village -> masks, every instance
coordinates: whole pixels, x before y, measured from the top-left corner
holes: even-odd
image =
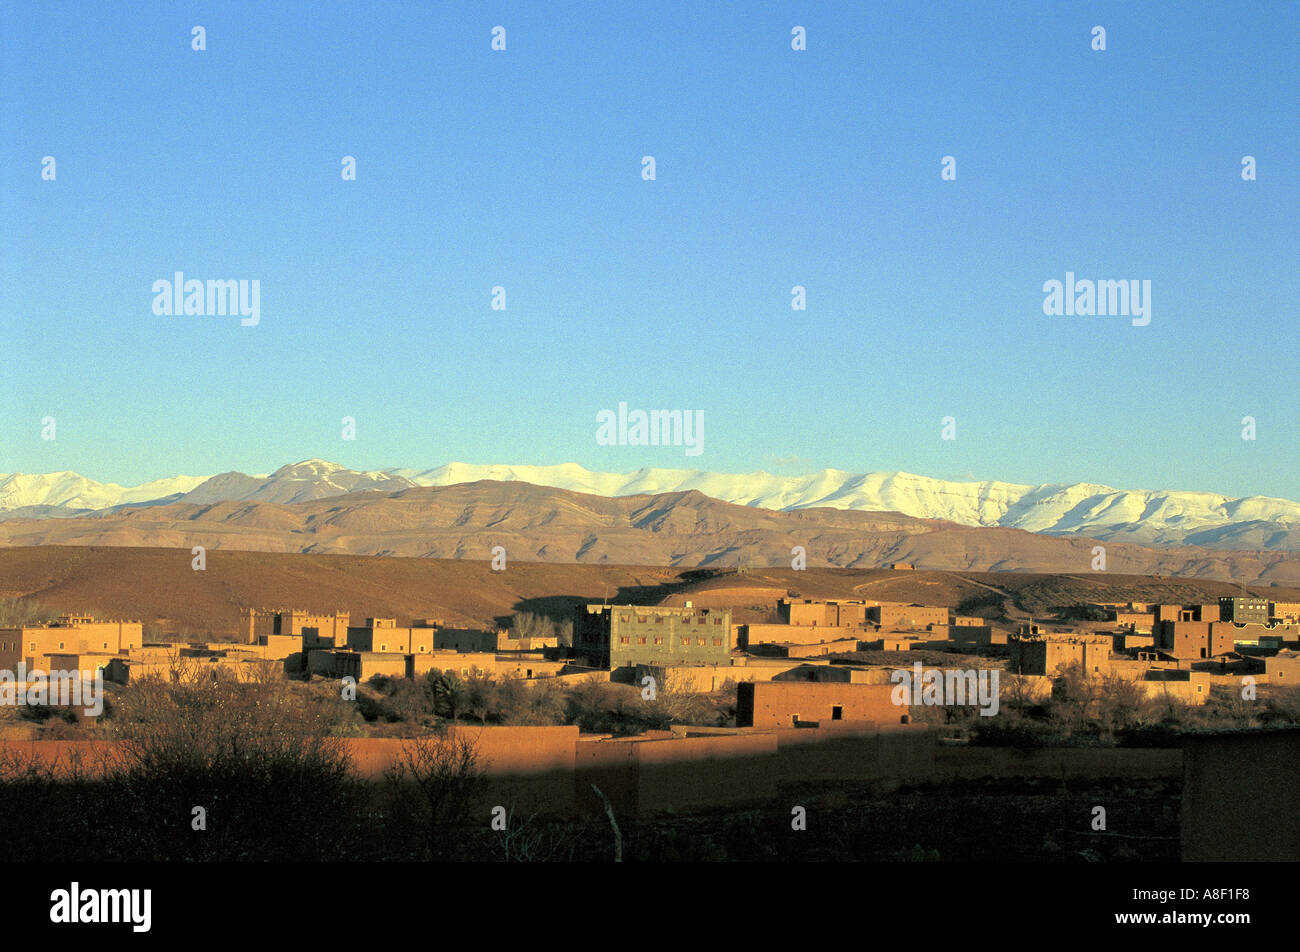
[[[996,777],[1113,783],[1123,777],[1183,783],[1183,858],[1258,857],[1292,849],[1242,817],[1237,791],[1243,781],[1271,790],[1270,764],[1294,759],[1295,731],[1192,729],[1180,711],[1205,710],[1216,690],[1220,699],[1292,697],[1300,676],[1300,604],[1247,595],[1221,597],[1216,604],[1094,603],[1012,626],[943,606],[852,598],[778,597],[764,622],[732,620],[744,612],[705,590],[672,605],[583,603],[569,624],[537,636],[500,628],[450,627],[437,618],[353,620],[347,611],[243,608],[237,641],[145,643],[142,623],[68,614],[49,622],[0,629],[0,670],[49,671],[49,677],[108,683],[118,693],[152,685],[245,684],[283,693],[302,683],[336,699],[333,708],[371,711],[341,739],[353,771],[378,783],[408,756],[410,738],[433,735],[468,745],[488,784],[476,810],[503,801],[551,816],[592,816],[607,808],[626,816],[650,817],[768,802],[795,783],[865,784],[875,792]],[[435,721],[385,725],[374,713],[404,685],[456,697],[469,686],[523,691],[523,703],[563,692],[569,703],[544,719],[500,717],[490,706],[455,700]],[[1157,740],[1157,750],[1078,742],[1119,707],[1132,711],[1151,703],[1182,740]],[[117,743],[84,711],[69,719],[80,731],[1,742],[53,766],[80,742],[108,750]],[[1051,706],[1078,712],[1074,738],[1028,739],[1022,729]],[[574,714],[585,703],[618,717]]]
[[[809,690],[848,702],[825,705],[828,720],[852,720],[853,697],[866,697],[912,663],[861,660],[907,652],[935,652],[980,659],[979,667],[999,668],[1018,691],[1044,697],[1065,671],[1075,667],[1086,677],[1116,677],[1131,681],[1149,696],[1172,696],[1187,704],[1205,704],[1211,685],[1242,683],[1292,685],[1300,683],[1300,604],[1244,595],[1221,598],[1217,604],[1099,603],[1085,607],[1092,619],[1027,622],[1012,629],[941,606],[849,599],[780,598],[774,606],[777,623],[733,623],[731,609],[686,603],[682,606],[586,604],[573,617],[572,644],[560,644],[560,635],[516,635],[509,630],[450,627],[437,618],[398,619],[369,617],[354,625],[348,612],[243,608],[237,642],[145,643],[142,623],[68,614],[46,623],[0,629],[0,670],[27,669],[80,678],[95,676],[122,685],[141,679],[190,680],[200,673],[243,680],[270,675],[293,679],[419,678],[433,671],[495,679],[579,681],[601,680],[642,686],[648,678],[707,694],[728,683],[836,685]],[[787,711],[780,705],[782,727],[822,720],[808,709]],[[763,688],[762,697],[779,697],[779,688]]]

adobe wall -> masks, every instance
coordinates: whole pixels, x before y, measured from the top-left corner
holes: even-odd
[[[883,604],[871,610],[872,620],[884,627],[912,626],[923,628],[931,624],[947,625],[949,620],[949,611],[945,606],[893,605]]]
[[[831,622],[831,614],[838,620],[838,613],[831,610],[825,602],[781,599],[778,603],[778,616],[786,625],[809,626],[823,626]]]
[[[906,706],[895,705],[891,699],[892,689],[889,685],[787,681],[773,681],[764,683],[738,683],[737,725],[743,727],[793,727],[796,717],[800,722],[865,721],[881,724],[898,724],[908,712]],[[837,707],[840,713],[839,719],[833,715]]]
[[[881,668],[857,668],[844,665],[818,664],[799,664],[780,672],[768,680],[780,682],[801,682],[879,684],[889,683],[889,670]]]
[[[576,725],[549,726],[478,727],[466,725],[457,725],[447,729],[451,739],[465,738],[475,744],[481,766],[490,776],[537,774],[560,768],[572,771],[579,730]],[[344,738],[343,742],[354,762],[354,768],[360,776],[381,779],[385,770],[396,761],[402,745],[411,741],[391,738]]]
[[[1126,632],[1115,636],[1115,648],[1119,651],[1126,651],[1141,648],[1154,648],[1155,644],[1154,636],[1149,633]]]
[[[473,811],[482,812],[485,823],[492,807],[499,805],[531,812],[568,814],[574,811],[574,782],[575,748],[579,731],[577,726],[539,727],[476,727],[459,725],[448,729],[448,736],[454,740],[464,738],[473,742],[486,782],[472,806]],[[402,745],[410,740],[382,738],[346,738],[343,743],[353,759],[355,772],[368,780],[382,781],[386,770],[398,762]]]
[[[633,743],[633,753],[637,759],[639,782],[638,808],[642,813],[752,802],[776,796],[776,767],[777,740],[775,736],[758,734],[721,737],[698,737]]]
[[[751,645],[765,644],[815,645],[832,641],[850,639],[856,640],[863,636],[863,629],[845,626],[758,624],[739,625],[738,646],[742,649]]]
[[[1156,627],[1156,645],[1177,658],[1192,660],[1215,657],[1233,650],[1237,629],[1230,623],[1215,621],[1159,621]]]
[[[816,729],[781,728],[772,732],[778,743],[777,766],[781,782],[846,779],[882,782],[888,789],[903,783],[925,782],[935,779],[936,733],[924,725],[904,725],[881,728],[871,725],[835,725]]]
[[[576,807],[582,813],[604,814],[604,806],[592,788],[593,783],[608,798],[616,815],[636,815],[639,811],[639,779],[638,758],[633,743],[627,741],[587,740],[576,743],[573,782],[573,794]]]
[[[1286,686],[1300,686],[1300,654],[1288,653],[1280,654],[1265,658],[1266,675],[1270,682]]]
[[[984,645],[1007,643],[1007,635],[1005,631],[995,632],[991,625],[955,625],[937,624],[930,627],[930,634],[933,639]]]
[[[475,672],[486,674],[492,671],[496,664],[496,655],[492,653],[448,652],[437,652],[427,655],[412,655],[411,674],[416,677],[426,675],[430,670],[449,671],[463,678]]]
[[[67,777],[77,769],[85,770],[93,774],[99,773],[106,759],[110,760],[120,755],[120,743],[113,741],[2,740],[0,744],[0,757],[7,759],[14,758],[20,763],[31,761],[52,769],[57,776]]]
[[[838,653],[853,652],[858,649],[859,642],[856,637],[851,637],[818,644],[796,645],[791,645],[786,652],[788,658],[795,658],[818,657]]]
[[[1116,615],[1116,623],[1120,626],[1132,627],[1136,632],[1149,634],[1152,630],[1156,620],[1154,615],[1150,613],[1118,611]]]
[[[434,650],[441,651],[494,652],[498,649],[498,632],[478,629],[454,628],[439,628],[434,631]]]
[[[301,652],[303,645],[303,640],[302,636],[286,635],[264,635],[265,644],[260,646],[263,650],[259,653],[267,660],[284,660],[293,654]]]

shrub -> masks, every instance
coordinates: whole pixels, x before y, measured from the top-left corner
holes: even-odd
[[[143,683],[122,699],[115,728],[124,745],[106,780],[119,807],[103,820],[111,834],[108,849],[128,856],[157,860],[313,860],[350,858],[358,843],[365,789],[350,773],[349,757],[338,740],[328,736],[328,725],[318,710],[282,687],[221,681],[197,686]],[[206,830],[194,830],[195,807],[204,807]]]

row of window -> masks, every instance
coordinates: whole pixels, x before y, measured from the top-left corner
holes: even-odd
[[[720,637],[713,637],[712,642],[713,646],[723,646],[723,639]],[[691,639],[684,637],[680,639],[680,645],[685,648],[691,644]],[[631,643],[630,636],[620,636],[620,644],[627,645]],[[648,640],[646,636],[642,636],[637,638],[637,643],[641,645],[647,644]],[[654,645],[663,645],[664,641],[664,637],[654,637]],[[697,646],[705,646],[707,639],[702,637],[696,639]]]
[[[681,624],[686,625],[690,624],[693,616],[679,617]],[[637,616],[637,623],[645,625],[648,621],[648,616]],[[662,624],[666,616],[658,615],[654,617],[654,624]],[[721,616],[715,616],[712,620],[713,625],[722,625],[722,620]],[[709,619],[702,616],[699,616],[697,624],[704,625],[708,623]],[[620,621],[624,623],[630,623],[630,616],[624,615],[620,617]]]
[[[37,642],[30,642],[30,649],[33,653],[37,651]],[[59,650],[65,650],[65,642],[59,642]],[[13,643],[6,646],[8,650],[12,650],[15,646]],[[104,650],[108,648],[108,644],[106,641],[103,645]]]

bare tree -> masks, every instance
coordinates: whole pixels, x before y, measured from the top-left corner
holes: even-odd
[[[199,658],[182,654],[179,647],[173,646],[165,651],[164,660],[167,670],[167,680],[174,684],[195,684],[203,680],[204,666]]]
[[[445,848],[444,835],[450,829],[467,822],[471,805],[483,786],[485,774],[480,766],[476,746],[470,739],[446,734],[435,734],[417,738],[403,743],[394,766],[385,772],[399,809],[414,807],[423,830],[425,851],[427,858],[435,858],[443,854]]]
[[[655,699],[651,704],[654,709],[673,723],[688,724],[696,721],[706,703],[704,696],[697,690],[690,676],[683,672],[659,668],[656,673],[658,682]]]
[[[264,684],[275,684],[285,680],[284,671],[284,662],[275,660],[263,659],[256,659],[243,662],[235,669],[237,678],[241,683]]]

